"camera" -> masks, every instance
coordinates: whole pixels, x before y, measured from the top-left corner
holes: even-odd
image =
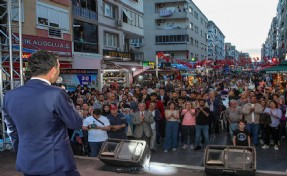
[[[97,127],[97,126],[94,122],[92,125],[91,123],[91,127],[92,129]]]

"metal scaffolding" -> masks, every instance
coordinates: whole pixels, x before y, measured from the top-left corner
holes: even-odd
[[[1,133],[0,150],[4,150],[11,149],[11,144],[10,140],[6,140],[8,136],[6,128],[4,121],[4,117],[2,109],[3,105],[3,98],[6,91],[11,90],[15,88],[24,84],[23,63],[22,54],[23,50],[22,43],[22,21],[23,23],[22,14],[22,8],[23,4],[22,0],[0,0],[0,56],[1,60],[0,69],[0,82],[1,114]]]

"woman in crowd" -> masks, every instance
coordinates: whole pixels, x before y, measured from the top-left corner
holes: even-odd
[[[282,112],[278,107],[278,103],[272,100],[271,100],[269,104],[270,108],[267,108],[263,111],[266,113],[270,115],[271,117],[271,122],[270,124],[266,126],[265,141],[264,140],[265,145],[261,147],[264,149],[265,149],[269,148],[270,138],[270,134],[271,134],[274,141],[274,148],[275,150],[279,150],[278,144],[279,138],[279,132],[280,120],[282,116]]]
[[[191,102],[189,102],[189,101],[185,103],[185,108],[182,110],[181,115],[183,116],[182,123],[181,135],[183,135],[183,142],[184,144],[182,148],[185,149],[186,149],[189,147],[191,148],[189,149],[194,149],[194,146],[193,146],[195,138],[195,126],[196,122],[195,117],[195,109]],[[187,145],[191,144],[190,145],[190,146]]]
[[[166,124],[165,137],[164,148],[164,152],[168,152],[169,149],[171,149],[174,151],[176,151],[177,145],[178,125],[179,116],[179,112],[176,108],[176,104],[173,102],[169,102],[167,108],[165,111]]]
[[[101,115],[105,116],[106,118],[108,114],[109,116],[110,112],[110,108],[108,104],[104,104],[102,107],[102,110]]]

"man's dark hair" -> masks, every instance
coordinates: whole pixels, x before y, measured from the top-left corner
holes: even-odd
[[[243,123],[246,125],[247,123],[247,121],[243,119],[240,119],[238,122],[238,124]]]
[[[44,50],[40,50],[31,55],[31,56],[28,63],[30,71],[32,76],[44,75],[48,73],[54,66],[58,66],[57,58],[54,54],[50,53],[47,51]]]
[[[93,112],[93,114],[98,115],[102,114],[101,113],[101,109],[94,109]]]
[[[157,93],[154,92],[150,94],[150,96],[154,96],[157,97]]]

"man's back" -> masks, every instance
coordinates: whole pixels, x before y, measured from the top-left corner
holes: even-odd
[[[34,79],[29,81],[23,86],[7,93],[4,98],[4,110],[7,127],[10,131],[10,135],[12,138],[14,148],[17,152],[17,157],[16,166],[18,170],[22,171],[26,174],[36,174],[40,175],[48,174],[60,171],[67,171],[75,169],[76,167],[72,152],[70,146],[69,139],[67,131],[67,127],[71,129],[80,129],[82,125],[82,119],[73,107],[73,105],[66,92],[62,89],[57,87],[51,86],[47,83],[38,79]]]

